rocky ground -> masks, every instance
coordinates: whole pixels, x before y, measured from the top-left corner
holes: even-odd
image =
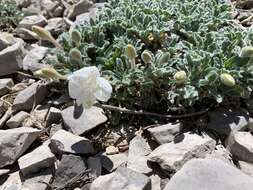
[[[32,16],[26,16],[12,33],[0,32],[0,39],[0,190],[34,190],[59,189],[124,190],[199,190],[252,190],[253,184],[253,120],[250,112],[241,108],[233,106],[212,109],[202,117],[192,118],[197,121],[193,129],[187,120],[179,120],[162,125],[149,126],[143,129],[133,129],[129,126],[120,128],[109,128],[105,125],[107,118],[102,109],[95,106],[84,115],[83,110],[73,105],[68,97],[60,92],[61,87],[32,76],[30,71],[34,71],[47,65],[41,61],[47,53],[48,45],[38,40],[37,35],[30,30],[33,25],[44,27],[52,33],[55,37],[86,20],[95,17],[100,7],[104,6],[104,2],[81,0],[72,1],[68,0],[17,0],[21,9],[32,14]],[[250,26],[252,21],[250,7],[253,1],[238,1],[239,9],[235,9],[235,23],[241,23],[245,27]]]

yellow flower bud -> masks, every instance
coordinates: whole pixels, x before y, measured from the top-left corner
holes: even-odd
[[[251,46],[247,46],[242,48],[240,56],[243,57],[253,57],[253,47]]]
[[[55,81],[63,80],[67,80],[67,77],[62,75],[59,73],[53,68],[43,68],[39,70],[35,72],[34,71],[34,75],[40,77],[54,80]]]
[[[55,47],[62,49],[62,47],[53,37],[50,32],[39,26],[32,26],[32,31],[36,33],[40,38],[42,40],[48,41],[55,45]]]
[[[81,42],[82,36],[81,38],[81,33],[77,30],[72,30],[71,33],[71,39],[75,44],[78,48],[79,47]]]
[[[135,58],[137,55],[136,50],[134,46],[130,44],[128,44],[125,48],[125,55],[131,60],[135,59]]]
[[[220,75],[220,79],[222,83],[226,86],[231,87],[235,86],[235,80],[231,75],[227,73],[224,73]]]
[[[179,71],[174,74],[174,79],[176,82],[176,84],[182,84],[187,80],[187,76],[185,71]]]
[[[144,63],[147,64],[151,62],[152,60],[152,56],[149,51],[146,50],[142,52],[141,57]]]
[[[70,50],[69,54],[70,60],[76,61],[80,63],[81,61],[82,63],[82,55],[80,51],[76,48],[74,48]]]
[[[163,64],[168,62],[170,58],[170,53],[168,52],[166,52],[162,54],[159,59],[159,64]]]

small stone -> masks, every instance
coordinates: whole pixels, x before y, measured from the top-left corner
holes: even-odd
[[[119,149],[117,147],[113,146],[108,146],[110,147],[106,147],[106,154],[109,155],[118,154],[119,153]]]
[[[91,1],[87,0],[81,0],[76,4],[74,4],[74,5],[70,7],[71,8],[67,10],[67,18],[72,19],[74,19],[76,16],[89,11],[89,7],[90,9],[93,4]]]
[[[42,145],[40,146],[31,152],[25,155],[18,159],[18,163],[21,171],[24,176],[26,176],[30,174],[35,173],[41,170],[42,169],[48,168],[54,165],[55,157],[53,153],[51,152],[50,148],[46,145]]]
[[[37,81],[39,82],[34,83],[25,89],[20,92],[19,93],[16,97],[13,103],[12,109],[14,110],[12,111],[18,111],[23,110],[28,111],[38,104],[42,102],[47,95],[48,93],[47,85],[44,82],[44,85],[41,81]]]
[[[88,168],[91,169],[91,174],[96,178],[100,176],[102,172],[102,165],[100,159],[97,157],[89,157],[87,161]]]
[[[102,190],[106,189],[115,190],[142,190],[150,190],[151,188],[151,181],[148,177],[144,175],[134,171],[127,168],[119,167],[114,173],[103,176],[98,177],[92,184],[90,190]]]
[[[193,158],[203,158],[212,151],[214,150],[216,144],[215,140],[211,139],[210,137],[206,135],[200,136],[196,134],[191,133],[187,132],[189,133],[184,133],[180,142],[175,141],[161,145],[154,150],[153,150],[149,156],[149,161],[157,163],[161,166],[161,168],[167,171],[171,172],[175,172],[179,170],[187,161]]]
[[[169,123],[170,124],[163,125],[156,127],[148,129],[148,131],[151,135],[159,144],[163,144],[168,143],[174,140],[174,137],[181,132],[181,124],[179,123],[175,124]]]
[[[127,163],[127,155],[125,153],[121,153],[113,155],[106,155],[105,153],[101,155],[99,156],[101,157],[99,157],[101,161],[102,165],[102,167],[106,169],[107,171],[111,172],[118,168],[118,167],[123,165]]]
[[[19,112],[8,120],[6,123],[6,125],[10,128],[16,128],[21,126],[22,122],[30,116],[31,115],[26,112],[22,111]]]
[[[219,159],[193,159],[185,164],[182,169],[177,172],[172,178],[163,190],[195,190],[200,189],[207,190],[237,190],[241,189],[246,190],[251,190],[253,185],[253,179],[242,172],[235,167],[222,161]]]
[[[10,88],[14,86],[14,83],[12,79],[10,78],[6,78],[4,79],[0,79],[0,97],[7,94],[10,90]]]
[[[47,21],[45,17],[41,15],[34,15],[30,16],[27,16],[22,19],[19,23],[18,27],[20,28],[24,28],[29,29],[31,30],[34,25],[43,27],[44,26],[47,24]]]
[[[228,139],[228,148],[232,154],[234,156],[239,160],[247,162],[253,162],[253,136],[248,132],[234,132],[233,135],[232,133]]]
[[[239,169],[246,174],[252,177],[253,177],[253,164],[252,163],[248,163],[243,161],[239,161]]]
[[[24,127],[20,127],[20,128],[11,129],[7,130],[0,130],[0,137],[1,135],[0,142],[0,168],[14,163],[29,147],[38,136],[40,133],[40,131],[36,129]]]
[[[78,136],[64,130],[59,130],[52,136],[50,142],[50,146],[53,152],[59,154],[67,153],[78,154],[85,154],[92,153],[94,150],[90,141],[87,139],[83,137]]]
[[[52,186],[55,187],[61,187],[65,185],[70,180],[74,177],[78,175],[82,172],[83,172],[87,169],[85,161],[82,157],[73,155],[63,155],[60,163],[55,173],[55,179]]]
[[[77,107],[71,106],[62,111],[62,115],[64,126],[70,131],[77,135],[80,135],[84,133],[89,131],[99,125],[107,121],[107,117],[103,114],[103,110],[99,108],[95,107],[93,107],[89,109],[84,111],[81,107]]]

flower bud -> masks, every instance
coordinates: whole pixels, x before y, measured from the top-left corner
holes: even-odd
[[[187,80],[187,76],[185,71],[180,71],[176,72],[174,76],[174,80],[176,81],[176,84],[182,84]]]
[[[134,46],[130,44],[128,44],[125,48],[125,55],[131,60],[135,59],[135,58],[137,55],[136,50]]]
[[[230,74],[224,73],[220,75],[220,79],[222,83],[226,86],[231,87],[235,86],[235,80]]]
[[[170,58],[170,53],[168,52],[166,52],[162,54],[159,59],[159,64],[163,64],[168,62]]]
[[[253,57],[253,47],[251,46],[245,46],[247,47],[243,47],[240,54],[240,57]]]
[[[144,63],[147,64],[151,62],[152,60],[152,56],[150,52],[146,50],[142,52],[141,57]]]
[[[81,38],[81,33],[77,30],[72,30],[71,33],[71,39],[75,44],[77,47],[80,45],[82,37]]]
[[[69,54],[70,60],[76,61],[80,63],[81,61],[82,63],[82,55],[80,51],[76,48],[74,48],[70,50]]]

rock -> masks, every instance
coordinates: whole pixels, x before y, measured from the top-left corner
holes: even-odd
[[[151,189],[154,190],[162,190],[161,187],[160,183],[161,185],[161,179],[158,175],[154,175],[154,174],[150,176],[151,182]]]
[[[87,161],[88,168],[91,169],[91,174],[96,178],[100,176],[102,172],[102,165],[100,159],[97,157],[89,157]]]
[[[49,168],[41,172],[30,175],[25,177],[26,178],[20,179],[22,180],[23,188],[22,190],[24,190],[26,188],[28,190],[46,190],[48,189],[48,185],[46,184],[50,184],[51,181],[53,176],[52,173],[52,169]]]
[[[11,34],[6,32],[0,32],[0,51],[1,51],[6,48],[18,42],[20,42],[23,40],[19,41],[21,40],[16,38]]]
[[[0,177],[9,173],[11,171],[8,169],[0,169]]]
[[[95,107],[93,107],[90,109],[83,111],[82,108],[78,107],[70,106],[62,111],[62,115],[64,126],[70,131],[77,135],[80,135],[84,133],[89,131],[99,125],[107,121],[107,119],[105,115],[103,114],[103,110],[99,108]]]
[[[42,169],[48,168],[54,165],[55,157],[53,153],[51,152],[50,148],[46,145],[42,145],[40,146],[31,152],[25,155],[18,159],[18,163],[21,171],[24,176],[26,176],[30,174],[35,173],[41,170]]]
[[[47,24],[47,21],[45,17],[41,15],[33,15],[31,16],[27,16],[22,19],[19,23],[18,27],[21,28],[25,28],[31,30],[34,25],[43,27],[44,26]]]
[[[62,124],[52,124],[50,127],[50,138],[58,131],[62,129],[63,129],[63,128]]]
[[[22,7],[27,7],[31,4],[31,0],[15,0],[17,5],[17,6]]]
[[[24,40],[39,40],[39,38],[37,34],[28,29],[24,28],[16,28],[14,32],[15,32],[15,34]]]
[[[24,57],[23,62],[23,68],[24,70],[28,70],[33,71],[33,72],[42,68],[47,68],[51,66],[44,64],[40,63],[40,61],[44,58],[46,54],[49,50],[48,48],[40,46],[33,48],[32,50],[28,52],[26,56]]]
[[[13,81],[11,78],[6,78],[4,79],[0,79],[0,97],[7,94],[9,92],[10,88],[14,86],[14,82]]]
[[[22,61],[25,54],[25,49],[24,51],[23,43],[19,42],[16,43],[0,51],[0,76],[2,76],[15,73],[17,71],[21,68],[22,68]]]
[[[0,137],[1,135],[0,142],[0,168],[14,163],[29,147],[38,136],[40,133],[40,131],[36,129],[24,127],[20,127],[20,128],[11,129],[7,130],[0,130]]]
[[[127,168],[119,167],[114,173],[107,175],[98,177],[92,184],[90,190],[102,190],[106,189],[111,190],[138,190],[151,190],[151,181],[148,177],[144,175],[134,171]]]
[[[1,118],[0,121],[0,128],[1,128],[5,125],[7,120],[11,117],[12,113],[11,107],[10,106]]]
[[[64,22],[63,18],[59,17],[57,18],[52,18],[48,20],[48,23],[46,27],[44,28],[48,31],[53,35],[56,35],[57,36],[64,32],[66,28],[65,22]]]
[[[41,81],[37,81],[39,82],[34,83],[25,89],[20,92],[19,93],[14,100],[13,105],[12,107],[13,111],[18,111],[23,110],[27,111],[31,109],[38,104],[42,102],[47,95],[48,93],[47,85]]]
[[[181,124],[179,123],[175,124],[169,123],[170,124],[163,125],[156,127],[148,129],[148,131],[151,135],[159,144],[163,144],[168,143],[174,140],[174,137],[181,132]]]
[[[209,113],[210,122],[209,122],[207,127],[209,130],[213,130],[222,135],[229,135],[231,131],[241,131],[245,129],[246,129],[248,124],[251,119],[249,116],[249,113],[241,109],[238,110],[221,108],[219,109]]]
[[[129,147],[128,160],[127,164],[127,168],[131,169],[137,172],[147,174],[153,171],[152,170],[152,169],[148,167],[147,163],[148,157],[148,156],[151,152],[151,148],[150,147],[144,138],[141,137],[141,135],[137,135],[137,136],[133,138],[130,142]]]
[[[119,149],[117,147],[113,146],[109,146],[107,147],[106,148],[106,154],[109,155],[118,154],[119,153]]]
[[[54,107],[51,107],[48,114],[46,121],[46,126],[49,126],[55,123],[58,123],[61,119],[61,110],[58,109]]]
[[[87,139],[83,137],[78,136],[64,130],[59,130],[52,136],[50,142],[50,146],[53,152],[59,154],[67,153],[78,154],[85,154],[92,153],[94,150],[90,141]]]
[[[21,190],[22,186],[22,184],[19,172],[18,171],[10,174],[9,174],[8,178],[3,182],[3,184],[0,183],[1,184],[0,189],[1,190]]]
[[[63,155],[60,163],[56,171],[55,175],[55,179],[52,186],[55,187],[60,187],[64,185],[70,180],[74,177],[78,175],[82,172],[83,172],[87,169],[85,161],[82,157],[73,155]]]
[[[248,132],[234,132],[233,135],[232,133],[228,139],[228,148],[234,157],[235,157],[239,160],[249,162],[253,162],[253,136]]]
[[[251,190],[253,185],[253,179],[234,167],[218,159],[193,159],[185,164],[182,169],[177,172],[172,178],[167,185],[164,190],[193,190],[200,189],[201,186],[203,190],[237,190],[241,189],[246,190]]]
[[[99,156],[101,157],[99,157],[101,161],[102,165],[102,167],[106,169],[106,170],[110,172],[113,171],[118,168],[118,167],[123,165],[126,164],[127,160],[127,155],[124,153],[117,154],[113,155],[106,155],[105,153],[101,155]]]
[[[205,157],[207,158],[220,159],[228,163],[233,164],[232,156],[230,152],[222,145],[217,145],[213,151]]]
[[[216,142],[208,136],[206,135],[200,136],[196,134],[190,133],[184,133],[182,138],[180,142],[175,142],[175,141],[161,145],[154,150],[153,150],[149,156],[149,161],[158,163],[161,167],[163,169],[170,172],[174,172],[180,169],[183,165],[185,163],[189,160],[193,158],[203,158],[209,153],[214,150]]]
[[[91,1],[87,0],[81,0],[76,4],[75,4],[72,6],[67,10],[66,11],[65,15],[67,15],[67,18],[72,19],[74,19],[76,16],[89,11],[89,7],[90,9],[93,4]]]
[[[248,163],[243,161],[239,161],[239,169],[246,174],[252,177],[253,177],[253,164],[252,163]]]
[[[8,120],[6,123],[6,125],[10,128],[16,128],[21,126],[22,122],[30,116],[31,115],[26,112],[22,111],[19,112]]]

